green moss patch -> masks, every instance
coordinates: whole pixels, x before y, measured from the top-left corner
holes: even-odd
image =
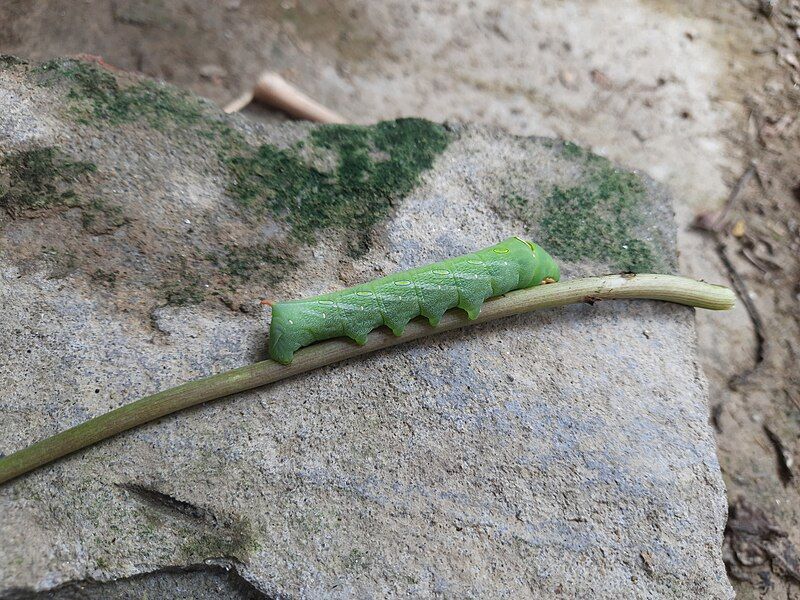
[[[10,153],[0,158],[0,207],[12,214],[17,214],[22,211],[65,205],[71,206],[80,204],[72,185],[85,176],[96,171],[96,166],[92,163],[73,160],[54,147],[44,147]]]
[[[196,97],[171,86],[148,81],[123,85],[113,73],[95,64],[72,59],[55,59],[29,70],[30,76],[39,86],[66,86],[69,115],[82,124],[107,126],[143,121],[153,128],[179,134],[183,141],[212,147],[228,172],[228,192],[252,215],[269,214],[288,223],[295,238],[312,245],[320,232],[335,229],[347,232],[355,255],[367,251],[370,229],[387,216],[394,203],[404,197],[417,183],[421,172],[431,167],[435,157],[445,149],[450,138],[442,126],[420,119],[402,119],[367,127],[342,125],[324,126],[314,129],[306,142],[285,150],[268,144],[254,147],[240,134],[211,111]],[[331,168],[322,167],[313,160],[323,155],[334,160]]]
[[[615,169],[609,162],[594,167],[582,185],[570,187],[555,187],[546,198],[541,226],[544,235],[543,243],[557,255],[568,260],[592,259],[609,264],[612,268],[628,272],[641,272],[654,270],[656,261],[650,243],[637,237],[634,231],[643,225],[642,212],[646,191],[642,182],[635,174]]]
[[[418,181],[421,172],[431,167],[435,157],[445,149],[449,138],[446,131],[439,125],[421,119],[402,119],[367,127],[338,125],[321,127],[313,131],[309,141],[311,151],[327,151],[335,154],[335,166],[328,171],[311,164],[299,154],[299,148],[284,150],[265,144],[249,153],[225,159],[230,172],[229,192],[247,209],[256,213],[266,211],[289,222],[296,238],[313,243],[318,233],[333,228],[345,230],[352,234],[357,251],[366,249],[367,238],[372,227],[387,216],[393,204],[411,191]]]
[[[626,272],[642,272],[656,270],[663,261],[657,258],[658,249],[653,242],[642,238],[640,232],[646,227],[647,193],[643,182],[636,174],[618,169],[609,161],[591,154],[572,144],[564,144],[563,153],[566,157],[582,159],[585,165],[585,175],[578,185],[570,186],[555,186],[545,191],[544,206],[533,205],[521,196],[505,197],[506,204],[515,217],[527,223],[536,224],[535,230],[542,245],[558,259],[574,261],[587,260],[605,264],[616,270]]]
[[[247,281],[254,277],[270,285],[277,283],[284,275],[286,271],[296,268],[298,263],[290,256],[268,244],[259,244],[247,247],[225,245],[223,254],[208,256],[213,264],[219,268],[220,272],[233,278],[238,282]]]
[[[167,304],[175,306],[186,306],[200,304],[205,298],[205,293],[197,275],[192,273],[187,272],[177,276],[174,280],[165,281],[162,285],[162,289],[165,300]]]
[[[189,126],[197,124],[201,120],[203,109],[201,102],[191,94],[170,86],[150,81],[145,81],[124,87],[120,86],[114,74],[92,63],[71,59],[55,59],[42,64],[31,71],[34,80],[41,86],[66,85],[70,88],[67,96],[70,101],[73,115],[78,121],[87,124],[99,120],[112,124],[118,124],[144,120],[156,129],[163,129],[168,126]]]
[[[66,85],[70,116],[83,124],[118,125],[142,120],[155,129],[179,133],[181,137],[212,147],[228,172],[228,192],[253,215],[267,213],[288,223],[296,240],[312,244],[320,232],[335,229],[349,233],[354,254],[366,252],[370,230],[387,215],[394,203],[405,196],[418,183],[420,173],[432,166],[434,158],[446,148],[449,136],[442,126],[420,119],[402,119],[365,127],[345,125],[324,126],[313,130],[307,142],[285,149],[266,144],[254,147],[195,96],[171,86],[148,81],[121,85],[113,73],[93,63],[70,59],[55,59],[31,69],[30,75],[37,84],[44,86]],[[320,167],[313,159],[322,155],[332,156],[335,164],[330,168]]]
[[[108,233],[128,222],[121,207],[109,204],[102,197],[94,196],[84,197],[72,187],[78,183],[84,183],[88,176],[97,170],[93,163],[73,160],[55,147],[42,147],[12,153],[0,158],[0,207],[13,216],[18,216],[27,212],[57,207],[80,208],[82,224],[90,233],[101,234]]]
[[[102,234],[109,233],[117,228],[129,223],[129,219],[125,215],[123,209],[119,206],[109,204],[102,198],[95,197],[81,206],[82,210],[81,220],[84,227],[93,234]]]
[[[353,256],[366,252],[372,231],[418,183],[421,175],[447,146],[450,136],[442,126],[419,119],[405,119],[368,126],[324,126],[312,128],[307,138],[288,147],[254,144],[220,112],[203,100],[165,84],[131,80],[94,63],[70,59],[57,59],[23,69],[30,84],[51,88],[56,97],[61,118],[103,132],[127,127],[138,139],[148,134],[147,127],[167,133],[179,157],[201,156],[210,176],[223,178],[235,212],[246,222],[243,232],[260,230],[259,220],[283,222],[293,239],[286,247],[315,243],[323,236],[335,236],[348,241]],[[225,301],[233,291],[253,284],[272,286],[300,265],[288,251],[269,243],[255,243],[245,234],[232,245],[230,237],[206,239],[197,244],[188,236],[182,260],[169,255],[170,250],[156,248],[145,258],[150,268],[137,272],[114,269],[114,261],[100,261],[84,252],[87,247],[77,235],[70,235],[64,242],[82,258],[79,265],[97,286],[127,286],[128,278],[153,290],[159,302],[174,305],[193,305],[215,296]],[[125,209],[85,186],[72,185],[96,170],[93,164],[73,160],[55,148],[42,148],[4,158],[0,166],[0,207],[12,212],[59,205],[79,208],[84,231],[101,236],[131,221]],[[136,237],[122,238],[112,254]],[[77,215],[74,211],[65,214],[66,226]]]
[[[581,147],[574,143],[569,141],[564,141],[561,147],[561,151],[563,156],[570,158],[587,158],[589,155],[589,153]]]

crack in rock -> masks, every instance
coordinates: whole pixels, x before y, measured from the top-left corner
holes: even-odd
[[[132,494],[139,500],[146,504],[155,508],[169,511],[196,520],[201,520],[215,527],[220,525],[218,518],[210,511],[206,509],[195,505],[189,502],[180,500],[174,497],[139,484],[129,483],[120,483],[115,486]]]
[[[205,563],[167,567],[153,571],[132,576],[103,582],[90,579],[68,582],[50,590],[38,592],[24,589],[16,589],[0,596],[0,600],[126,600],[144,598],[174,599],[192,598],[198,600],[207,600],[221,598],[236,600],[281,600],[283,596],[267,595],[241,576],[232,561],[219,564],[209,564]]]

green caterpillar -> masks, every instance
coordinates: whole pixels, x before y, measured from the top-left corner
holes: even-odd
[[[274,361],[289,365],[295,351],[314,342],[337,337],[349,337],[361,346],[366,343],[368,332],[385,324],[399,337],[409,321],[419,315],[426,317],[432,326],[436,326],[446,311],[455,307],[463,309],[471,320],[476,318],[486,298],[560,279],[559,270],[552,257],[537,245],[517,237],[511,237],[494,246],[466,255],[398,273],[350,288],[309,298],[275,303],[272,307],[268,352]]]

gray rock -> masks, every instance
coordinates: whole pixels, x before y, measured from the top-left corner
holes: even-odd
[[[228,565],[202,564],[176,568],[167,568],[152,572],[105,582],[84,581],[67,583],[47,591],[39,592],[19,590],[9,592],[3,597],[12,600],[33,600],[37,599],[58,600],[131,600],[177,598],[184,600],[202,600],[220,598],[231,600],[263,600],[267,597],[248,582],[240,577],[236,571]]]
[[[612,597],[731,597],[720,550],[727,503],[707,419],[705,385],[696,360],[692,310],[650,302],[622,302],[568,307],[470,328],[382,352],[162,419],[0,487],[0,594],[44,590],[77,581],[116,581],[163,569],[204,563],[232,565],[244,579],[270,597],[544,597],[554,595]],[[69,61],[35,66],[0,61],[0,361],[0,452],[7,453],[148,393],[264,358],[268,317],[257,300],[314,294],[481,247],[513,234],[528,234],[554,253],[567,277],[622,270],[674,270],[675,246],[669,199],[649,180],[559,141],[517,137],[476,127],[403,121],[366,128],[317,128],[303,124],[254,125],[170,88]]]

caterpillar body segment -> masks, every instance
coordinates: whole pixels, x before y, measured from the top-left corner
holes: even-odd
[[[405,271],[342,290],[309,298],[275,303],[272,307],[272,319],[270,328],[269,351],[274,361],[289,365],[295,351],[314,342],[337,337],[348,337],[363,346],[369,332],[385,324],[396,335],[401,335],[409,320],[421,315],[433,326],[437,325],[447,310],[457,307],[465,311],[470,319],[476,318],[484,301],[488,298],[540,284],[545,280],[558,281],[559,269],[551,257],[537,245],[517,237],[511,237],[495,245],[473,253]]]

